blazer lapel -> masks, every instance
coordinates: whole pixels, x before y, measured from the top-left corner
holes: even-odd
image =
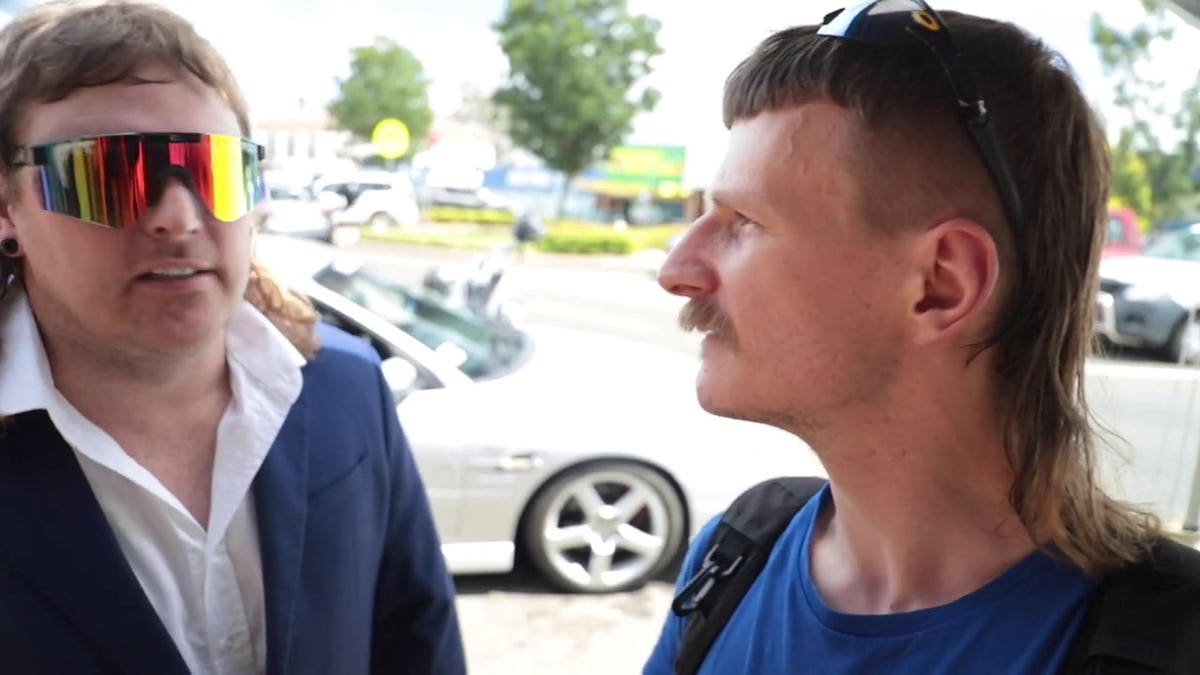
[[[308,472],[309,414],[306,394],[302,392],[290,411],[255,480],[255,497],[264,580],[267,640],[267,672],[273,675],[283,675],[292,670],[289,666],[290,635],[296,597],[299,590],[308,506]]]
[[[72,451],[43,411],[15,415],[0,426],[0,531],[7,534],[0,544],[14,570],[55,606],[97,645],[99,652],[121,672],[188,673],[185,664],[134,575]]]

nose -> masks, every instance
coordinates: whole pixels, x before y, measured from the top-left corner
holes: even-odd
[[[659,271],[658,280],[661,287],[669,293],[690,298],[698,297],[712,293],[717,287],[717,278],[705,244],[706,233],[703,218],[692,225],[671,250]]]
[[[201,230],[204,225],[206,207],[198,201],[197,197],[178,179],[170,179],[164,186],[158,202],[143,216],[141,225],[147,235],[156,238],[176,238],[189,236]]]

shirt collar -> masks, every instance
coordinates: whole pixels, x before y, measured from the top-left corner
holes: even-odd
[[[0,303],[0,416],[14,415],[34,410],[57,411],[65,401],[54,385],[48,361],[32,309],[25,294],[16,288],[10,288],[8,301]],[[230,318],[227,334],[227,358],[231,365],[249,378],[249,383],[282,405],[290,407],[299,391],[302,380],[299,369],[305,362],[305,358],[270,321],[249,302],[243,301],[235,310]]]

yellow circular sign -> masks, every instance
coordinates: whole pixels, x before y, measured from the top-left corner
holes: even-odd
[[[400,120],[393,118],[385,118],[376,124],[372,133],[371,142],[376,148],[380,156],[386,159],[395,159],[403,156],[409,149],[411,142],[410,132],[405,124]]]

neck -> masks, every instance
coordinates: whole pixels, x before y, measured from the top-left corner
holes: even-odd
[[[85,417],[115,436],[122,432],[151,436],[170,433],[179,429],[211,420],[214,428],[230,399],[231,391],[223,337],[192,352],[182,355],[135,358],[99,353],[85,345],[43,334],[43,342],[56,388]]]
[[[930,387],[929,396],[906,396],[902,408],[893,399],[886,414],[875,411],[872,424],[845,425],[840,434],[822,433],[822,437],[839,441],[815,444],[830,476],[832,505],[822,513],[813,534],[811,557],[814,580],[826,601],[837,610],[862,614],[884,614],[942,605],[978,589],[1037,548],[1007,500],[1014,476],[1004,453],[1001,417],[982,386],[979,396],[964,395],[961,380],[957,388]]]

